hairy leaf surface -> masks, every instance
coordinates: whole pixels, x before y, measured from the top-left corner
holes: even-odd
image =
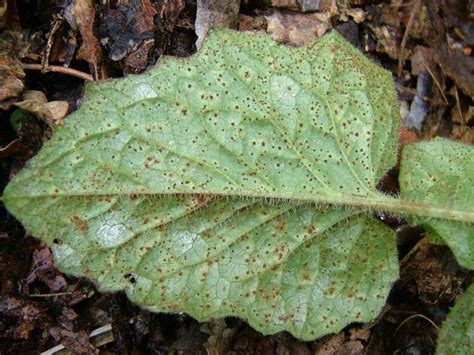
[[[447,318],[443,323],[438,337],[437,344],[436,354],[442,355],[445,354],[472,354],[474,350],[474,285],[470,285],[463,295],[461,295],[449,313]]]
[[[29,164],[11,182],[2,196],[7,208],[21,220],[27,230],[52,246],[59,268],[70,273],[89,276],[103,290],[125,290],[131,299],[154,311],[184,311],[201,320],[230,315],[240,316],[265,334],[287,329],[301,339],[311,339],[340,329],[349,322],[372,320],[384,304],[389,288],[398,275],[394,233],[367,214],[371,208],[459,221],[474,217],[474,212],[406,202],[378,192],[375,185],[388,168],[395,164],[399,121],[396,97],[390,74],[373,64],[335,32],[303,48],[291,49],[276,44],[266,36],[254,36],[221,30],[212,34],[199,53],[185,60],[166,58],[147,74],[88,86],[84,102]]]
[[[406,146],[403,153],[400,176],[401,195],[404,200],[410,201],[414,204],[424,204],[436,206],[442,206],[446,209],[461,211],[472,211],[474,204],[474,156],[472,147],[444,139],[439,138],[434,140]],[[449,246],[462,266],[474,269],[474,227],[473,223],[451,221],[423,216],[410,216],[414,223],[423,225],[430,233],[430,237],[441,239]]]

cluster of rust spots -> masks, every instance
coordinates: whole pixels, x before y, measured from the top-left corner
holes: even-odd
[[[87,234],[89,226],[88,227],[88,222],[84,219],[77,215],[73,215],[70,220],[82,234]]]

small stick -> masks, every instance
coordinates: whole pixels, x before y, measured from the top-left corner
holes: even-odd
[[[55,33],[58,31],[62,24],[64,20],[62,17],[59,17],[55,19],[53,26],[49,34],[48,33],[48,38],[45,51],[42,60],[42,67],[44,68],[48,67],[51,50],[53,43]]]
[[[85,73],[75,69],[60,66],[50,65],[44,68],[41,64],[32,64],[22,63],[23,67],[23,69],[28,70],[39,70],[43,72],[55,72],[69,75],[77,77],[87,81],[94,81],[92,75]]]
[[[456,85],[454,85],[455,91],[456,104],[458,111],[458,113],[460,117],[462,123],[465,124],[464,116],[462,112],[458,90]]]
[[[394,337],[402,326],[410,320],[416,318],[420,318],[424,319],[430,323],[438,332],[439,330],[439,329],[437,325],[430,319],[422,314],[417,314],[410,316],[401,322],[397,328],[394,333]]]
[[[428,66],[424,63],[423,64],[423,65],[433,79],[444,100],[446,104],[450,104],[449,103],[444,93],[440,84],[433,73],[432,72]]]
[[[399,264],[400,266],[400,270],[406,264],[415,252],[423,246],[427,244],[428,244],[429,240],[428,236],[426,234],[423,238],[418,241],[415,245],[402,259]]]
[[[416,14],[418,13],[421,7],[421,0],[416,0],[406,27],[401,43],[399,55],[398,70],[398,77],[401,77],[404,63],[405,59],[404,57],[405,53],[405,47],[408,40],[409,33],[414,22]]]
[[[431,103],[432,105],[447,106],[447,104],[443,101],[437,100],[430,97],[425,96],[421,95],[415,90],[404,86],[398,83],[395,83],[396,88],[401,91],[404,91],[413,95],[419,97],[423,100]]]
[[[100,347],[101,346],[112,342],[115,340],[113,335],[112,328],[112,324],[108,324],[96,329],[91,332],[89,338],[91,339],[91,343],[96,347]],[[64,345],[60,344],[52,348],[41,353],[41,355],[52,355],[61,352],[66,349]]]
[[[73,292],[61,292],[57,293],[41,294],[29,294],[28,297],[35,297],[39,298],[48,297],[53,297],[57,296],[68,295],[72,293]]]

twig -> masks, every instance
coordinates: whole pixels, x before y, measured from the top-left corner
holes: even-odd
[[[423,246],[427,244],[428,244],[429,240],[428,236],[426,234],[423,238],[418,241],[415,245],[402,259],[399,264],[401,270],[403,266],[404,266],[415,252]]]
[[[57,296],[68,295],[72,293],[73,292],[61,292],[57,293],[41,294],[29,294],[28,297],[34,297],[38,298],[49,297],[53,297]]]
[[[92,343],[95,347],[99,347],[106,344],[113,342],[115,340],[113,335],[111,323],[96,329],[91,332],[89,337]],[[66,347],[61,344],[56,346],[41,353],[41,355],[52,355],[63,351]]]
[[[450,104],[449,103],[444,93],[440,84],[433,73],[432,72],[428,66],[424,63],[423,64],[423,65],[435,82],[435,83],[443,98],[446,104]]]
[[[48,35],[48,38],[46,46],[43,57],[41,62],[42,68],[46,68],[49,66],[49,62],[50,54],[53,43],[55,33],[58,31],[62,24],[64,20],[62,17],[57,17],[54,21],[53,27]]]
[[[414,22],[416,14],[418,13],[421,7],[421,0],[416,0],[406,27],[401,43],[399,55],[398,70],[398,77],[401,77],[404,63],[405,59],[404,57],[405,53],[405,49],[407,41],[408,41],[409,33]]]
[[[23,69],[28,70],[39,70],[43,72],[55,72],[69,75],[77,77],[87,81],[94,81],[92,75],[79,71],[75,69],[59,66],[51,65],[44,68],[43,68],[41,64],[32,64],[22,63],[23,67]]]
[[[439,100],[433,99],[433,98],[421,95],[415,90],[411,88],[405,87],[399,83],[395,83],[396,88],[401,91],[404,91],[413,95],[419,97],[425,101],[430,102],[432,105],[447,106],[447,103],[444,102]]]
[[[457,106],[459,116],[462,123],[465,124],[464,116],[462,112],[459,96],[457,87],[458,86],[454,85],[455,91],[456,106]]]
[[[401,322],[394,332],[394,336],[396,336],[397,333],[402,326],[406,323],[412,319],[417,318],[421,318],[427,321],[438,331],[439,331],[439,329],[437,325],[430,319],[422,314],[418,314],[420,313],[410,316]]]
[[[413,5],[413,2],[408,2],[410,3],[396,4],[388,4],[388,7],[397,7],[395,8],[409,7]]]
[[[21,141],[21,139],[17,138],[12,141],[5,146],[4,147],[0,147],[0,158],[3,158],[8,156],[15,152],[19,145]]]

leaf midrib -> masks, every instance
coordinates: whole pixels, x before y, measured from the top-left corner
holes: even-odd
[[[185,192],[177,190],[162,192],[145,192],[141,191],[117,192],[108,192],[100,193],[91,191],[63,193],[65,192],[28,195],[17,194],[13,196],[8,196],[8,200],[21,199],[52,198],[61,197],[99,197],[108,196],[112,197],[119,196],[156,196],[156,197],[173,195],[180,196],[197,196],[195,195],[237,198],[247,198],[260,199],[267,203],[312,203],[318,206],[332,205],[353,208],[357,208],[369,211],[382,211],[404,216],[409,215],[450,220],[468,223],[474,223],[474,210],[449,208],[436,205],[419,203],[390,196],[379,193],[375,198],[361,195],[332,193],[326,196],[320,195],[316,197],[294,194],[291,196],[286,196],[270,192],[263,195],[246,191],[230,192],[213,192],[199,191]],[[5,193],[2,199],[5,200]]]

